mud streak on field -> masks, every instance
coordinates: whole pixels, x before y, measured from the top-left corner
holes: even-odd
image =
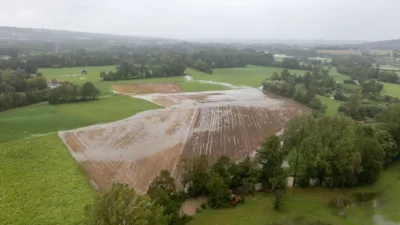
[[[147,111],[123,120],[107,124],[102,124],[58,133],[68,147],[72,156],[81,164],[88,175],[100,190],[108,190],[114,181],[118,181],[129,184],[140,193],[146,192],[149,184],[157,176],[161,170],[169,170],[177,180],[180,175],[179,162],[184,158],[203,154],[207,154],[212,161],[223,155],[227,155],[233,160],[239,160],[255,151],[267,137],[280,131],[287,120],[296,115],[309,113],[308,109],[292,101],[271,96],[267,96],[258,89],[250,88],[236,90],[190,93],[163,93],[134,95],[133,97],[144,99],[165,106],[165,109]],[[159,89],[160,84],[154,88],[147,85],[147,89]]]

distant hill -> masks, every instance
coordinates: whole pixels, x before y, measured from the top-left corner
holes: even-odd
[[[57,45],[65,46],[66,44],[71,45],[71,43],[80,45],[80,47],[86,47],[93,48],[94,46],[117,45],[159,44],[169,44],[178,42],[177,40],[160,38],[156,38],[132,36],[124,36],[120,35],[104,34],[83,32],[79,32],[59,30],[28,28],[4,27],[0,27],[0,44],[5,45],[21,45],[21,44],[30,46],[35,45],[42,45],[47,43],[51,43]]]
[[[361,47],[366,48],[383,49],[400,49],[400,39],[396,39],[392,40],[389,40],[373,42],[364,43],[360,45]]]

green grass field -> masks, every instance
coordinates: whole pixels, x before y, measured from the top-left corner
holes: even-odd
[[[323,96],[318,95],[317,97],[321,100],[321,102],[327,106],[327,108],[325,114],[326,115],[331,116],[336,115],[338,114],[338,110],[339,106],[343,103],[340,101],[339,101]]]
[[[86,176],[75,161],[70,155],[66,147],[56,134],[26,140],[22,140],[1,144],[0,145],[0,224],[27,225],[74,225],[82,224],[82,220],[84,213],[84,206],[91,203],[95,195],[95,191],[90,185]]]
[[[192,76],[194,79],[201,80],[209,80],[213,81],[229,83],[235,85],[241,85],[253,87],[258,87],[262,86],[262,82],[267,78],[271,76],[275,72],[280,73],[282,70],[282,68],[267,67],[259,66],[248,66],[241,68],[234,68],[214,69],[214,74],[206,74],[196,70],[189,68],[186,71],[187,74]],[[307,71],[299,70],[290,70],[290,72],[299,74],[303,74]]]
[[[382,92],[382,94],[390,95],[400,98],[400,84],[386,83],[382,83],[384,84],[384,88]]]
[[[27,138],[54,132],[82,127],[99,123],[111,122],[129,117],[135,114],[146,110],[159,108],[158,106],[147,101],[139,99],[135,99],[128,96],[121,96],[118,95],[101,99],[94,101],[57,105],[41,104],[18,108],[0,113],[0,143],[18,139]]]
[[[227,88],[220,85],[213,84],[209,84],[190,82],[185,82],[185,78],[181,76],[173,77],[157,78],[145,79],[129,80],[117,81],[112,81],[102,82],[100,79],[100,72],[105,71],[115,71],[117,66],[98,66],[96,67],[86,67],[64,68],[46,68],[40,69],[37,71],[43,73],[47,80],[55,79],[59,81],[69,81],[75,84],[82,84],[87,81],[91,82],[101,91],[101,95],[113,95],[112,88],[113,85],[129,84],[152,83],[175,83],[181,87],[182,91],[187,92],[207,91],[218,90],[226,90]],[[83,68],[89,73],[85,75],[79,75]]]
[[[343,83],[344,80],[352,79],[349,76],[341,74],[342,73],[337,72],[337,68],[336,67],[332,67],[334,68],[331,68],[329,72],[329,76],[331,76],[335,81]]]
[[[272,210],[274,198],[271,194],[259,194],[247,197],[244,204],[240,205],[236,208],[232,208],[219,210],[212,210],[208,209],[197,214],[189,224],[190,225],[216,224],[221,225],[266,225],[273,221],[292,219],[300,224],[307,225],[311,223],[300,223],[302,219],[310,221],[318,220],[336,225],[394,225],[398,223],[378,223],[373,216],[379,215],[388,220],[400,221],[400,206],[398,203],[400,199],[400,194],[398,190],[400,187],[400,176],[398,173],[400,166],[399,163],[383,173],[380,179],[373,185],[368,187],[349,189],[310,188],[304,189],[288,189],[284,202],[283,210],[279,212]],[[343,216],[339,216],[336,211],[328,206],[329,201],[334,198],[341,195],[345,196],[349,198],[353,198],[354,194],[360,192],[375,192],[383,194],[375,200],[377,200],[377,207],[373,208],[371,202],[343,209]]]

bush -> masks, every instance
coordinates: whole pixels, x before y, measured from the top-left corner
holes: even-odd
[[[207,209],[208,207],[207,203],[203,203],[205,202],[201,203],[200,207],[202,208],[200,209]]]

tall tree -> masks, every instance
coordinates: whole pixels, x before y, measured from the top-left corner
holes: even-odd
[[[224,182],[223,178],[217,173],[213,171],[211,171],[209,175],[209,179],[207,180],[206,185],[207,192],[209,199],[209,205],[214,208],[219,208],[224,207],[228,205],[230,200],[231,200],[231,194],[229,188],[229,186],[225,183]]]
[[[168,219],[170,225],[175,224],[180,220],[179,211],[181,206],[179,197],[176,191],[175,182],[168,170],[161,171],[159,176],[156,177],[150,185],[147,193],[150,198],[154,200],[156,204],[164,207],[164,214]]]
[[[134,190],[127,185],[121,184],[115,184],[109,192],[107,192],[96,199],[92,205],[86,207],[85,212],[85,224],[90,225],[146,225],[150,224],[159,225],[165,225],[169,222],[167,217],[163,214],[164,208],[152,202],[150,198],[146,196],[137,195]]]
[[[258,157],[262,166],[262,182],[264,187],[269,188],[273,188],[272,181],[283,174],[283,170],[282,165],[284,158],[285,154],[281,148],[281,143],[280,138],[275,135],[269,137],[267,141],[263,144],[261,148],[258,152]]]
[[[290,151],[292,149],[296,150],[295,151],[295,157],[296,157],[295,161],[294,172],[293,187],[295,187],[296,183],[297,173],[301,147],[303,141],[306,137],[307,136],[309,131],[307,126],[310,119],[309,117],[305,116],[297,116],[288,121],[285,126],[284,130],[284,134],[283,138],[284,148],[286,151]]]
[[[206,185],[207,181],[209,178],[209,162],[207,156],[202,155],[202,156],[195,157],[191,159],[187,159],[183,161],[184,166],[182,174],[182,184],[190,197],[195,197],[207,194],[207,190]]]
[[[88,82],[86,82],[82,85],[81,90],[81,94],[82,98],[86,100],[87,99],[96,99],[99,94],[100,94],[100,90],[96,88],[93,84],[94,83]]]

